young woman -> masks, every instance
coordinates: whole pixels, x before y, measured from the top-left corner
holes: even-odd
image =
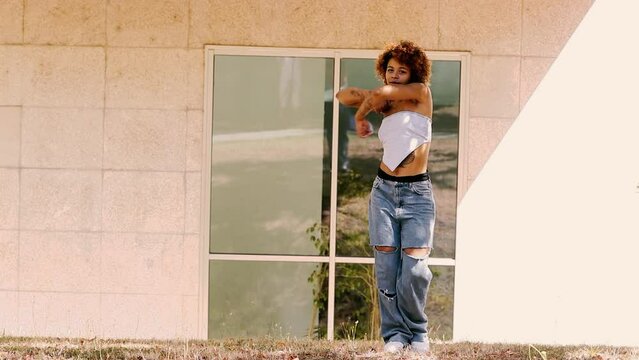
[[[423,49],[408,40],[389,45],[379,56],[376,65],[377,74],[384,80],[385,85],[373,90],[346,88],[337,93],[337,98],[343,105],[359,107],[356,114],[356,129],[359,136],[364,137],[371,135],[372,127],[365,117],[372,111],[380,112],[384,117],[378,132],[384,150],[382,160],[372,187],[369,208],[369,225],[370,245],[374,247],[377,284],[380,294],[381,333],[385,342],[384,351],[397,352],[405,348],[420,352],[429,352],[429,343],[427,333],[428,320],[425,311],[427,293],[432,277],[427,261],[433,242],[435,215],[435,205],[428,171],[428,158],[432,134],[432,96],[428,86],[431,72],[431,64]]]

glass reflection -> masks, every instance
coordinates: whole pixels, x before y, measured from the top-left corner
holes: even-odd
[[[431,86],[434,104],[433,121],[433,142],[430,149],[429,170],[432,179],[437,207],[437,222],[435,228],[435,241],[432,257],[454,258],[455,245],[457,194],[457,165],[459,122],[460,78],[461,74],[460,61],[433,61],[433,72]],[[339,118],[340,130],[346,132],[345,139],[339,142],[340,155],[344,157],[340,164],[338,175],[337,243],[336,252],[337,256],[373,256],[372,250],[368,245],[368,226],[367,217],[368,199],[372,182],[375,177],[383,151],[379,139],[375,135],[362,139],[356,135],[354,125],[354,115],[357,109],[340,106]],[[374,67],[375,59],[341,59],[341,87],[353,86],[370,89],[383,85],[375,76]],[[379,128],[382,120],[380,115],[371,120],[375,130]]]
[[[431,174],[434,192],[437,203],[437,220],[435,228],[435,244],[432,255],[434,257],[447,258],[455,258],[456,221],[457,199],[457,184],[459,135],[461,63],[457,61],[434,61],[432,69],[433,73],[431,85],[434,105],[433,114],[433,139],[429,156],[429,170]]]
[[[333,59],[314,58],[241,56],[215,56],[211,186],[211,217],[210,248],[212,253],[317,255],[320,251],[309,237],[319,230],[329,193],[330,179],[324,176],[327,156],[326,131],[332,125],[332,108],[328,112],[326,106],[326,93],[332,98]]]
[[[328,256],[328,249],[333,99],[333,59],[216,55],[215,59],[211,183],[211,253],[317,255]],[[327,330],[328,264],[216,260],[210,262],[209,333],[210,338],[268,336],[325,337]],[[455,236],[460,65],[459,61],[434,61],[432,86],[434,97],[433,142],[430,153],[430,169],[438,205],[435,246],[432,256],[454,258]],[[361,140],[354,132],[355,108],[339,107],[338,165],[337,256],[373,256],[368,241],[367,209],[369,192],[382,154],[381,144],[375,136]],[[335,311],[335,337],[346,339],[379,339],[379,316],[377,308],[377,293],[372,265],[356,264],[337,264]],[[452,335],[453,284],[454,267],[431,266],[434,278],[429,294],[428,311],[432,338],[450,339]],[[341,85],[374,88],[381,84],[374,76],[374,59],[343,59],[341,65]],[[382,118],[371,119],[375,129],[379,128]]]
[[[326,309],[326,296],[319,296],[316,279],[313,275],[316,270],[321,268],[321,264],[307,263],[241,261],[211,261],[209,275],[209,338],[270,336],[275,337],[307,337],[316,338],[320,336],[318,329],[326,327],[326,312],[321,309]]]
[[[335,339],[359,339],[378,340],[380,336],[380,328],[378,302],[378,291],[375,285],[375,279],[373,265],[363,264],[336,264],[335,296]],[[429,318],[429,338],[434,339],[441,339],[450,340],[452,336],[453,308],[454,268],[443,266],[430,266],[433,278],[429,292],[426,312]]]

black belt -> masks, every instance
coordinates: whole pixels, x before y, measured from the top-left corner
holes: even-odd
[[[385,180],[393,181],[398,182],[411,182],[426,181],[431,179],[427,170],[425,173],[415,175],[407,176],[393,176],[386,173],[379,167],[377,174],[377,176]]]

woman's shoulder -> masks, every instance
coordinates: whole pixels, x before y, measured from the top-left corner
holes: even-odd
[[[407,84],[408,85],[414,88],[415,88],[415,90],[422,92],[425,94],[426,94],[430,93],[430,89],[429,85],[426,84],[421,82],[417,82],[413,83]]]

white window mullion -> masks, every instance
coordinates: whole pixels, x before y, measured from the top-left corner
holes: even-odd
[[[329,253],[329,280],[328,291],[327,340],[334,340],[335,288],[335,275],[336,271],[335,267],[336,247],[337,186],[338,180],[339,123],[339,103],[333,99],[332,143],[331,144],[331,164],[330,209]],[[339,90],[340,84],[340,53],[335,51],[334,62],[334,80],[333,89],[335,94]]]
[[[198,331],[200,339],[208,339],[209,295],[209,261],[208,257],[210,249],[210,240],[208,234],[210,234],[210,206],[211,156],[212,149],[211,145],[213,102],[214,55],[214,51],[209,48],[205,53],[205,86],[203,103],[204,107],[203,136],[202,141],[204,160],[201,177],[202,183],[201,191],[203,198],[200,205],[200,248],[199,265],[200,281],[199,288]]]
[[[269,255],[237,254],[231,254],[211,253],[208,258],[210,260],[242,261],[250,261],[273,262],[295,262],[299,263],[303,262],[314,263],[325,263],[329,262],[329,258],[326,256],[313,256],[291,255]]]

